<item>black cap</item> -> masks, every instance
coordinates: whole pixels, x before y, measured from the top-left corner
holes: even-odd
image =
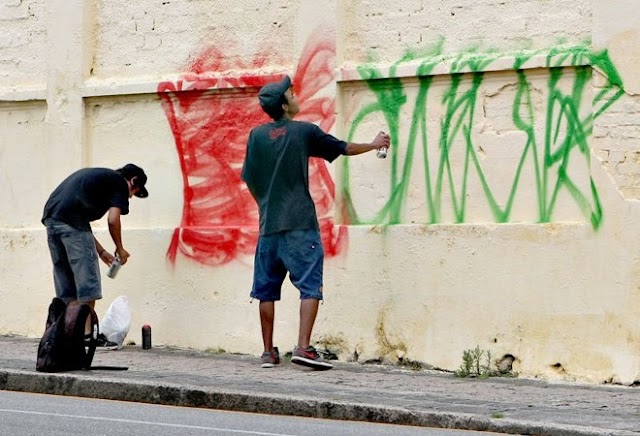
[[[277,107],[281,105],[282,101],[282,97],[291,86],[291,78],[287,75],[278,82],[268,83],[261,88],[258,95],[261,107],[266,108]]]
[[[121,173],[125,179],[130,180],[136,178],[132,186],[137,187],[138,191],[134,195],[140,198],[144,198],[148,197],[148,192],[145,186],[147,181],[147,177],[143,169],[134,164],[130,163],[123,167],[117,170],[117,171]]]

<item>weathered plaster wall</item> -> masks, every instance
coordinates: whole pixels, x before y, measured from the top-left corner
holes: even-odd
[[[0,62],[0,77],[3,83],[3,91],[23,89],[27,87],[41,85],[45,80],[47,75],[46,60],[47,17],[45,8],[46,2],[42,0],[6,0],[0,6],[0,20],[2,24],[3,31],[0,37],[0,48],[2,55]]]
[[[81,166],[117,167],[129,161],[142,165],[149,175],[150,198],[132,201],[130,215],[124,218],[124,241],[133,258],[114,281],[103,277],[104,299],[97,307],[100,316],[117,295],[128,295],[134,316],[129,338],[140,342],[140,326],[152,324],[154,343],[256,354],[261,351],[257,305],[249,299],[256,232],[256,210],[238,177],[249,128],[266,120],[254,97],[260,85],[284,73],[293,75],[303,111],[299,116],[352,141],[369,141],[379,129],[392,133],[394,146],[386,161],[370,155],[311,165],[311,184],[320,217],[326,254],[325,295],[314,338],[345,360],[419,361],[448,370],[458,369],[463,351],[480,346],[496,357],[515,355],[514,370],[528,376],[629,383],[640,378],[640,308],[638,242],[640,167],[637,52],[640,17],[630,0],[603,1],[457,1],[343,2],[238,1],[232,2],[163,0],[148,2],[57,0],[14,0],[0,5],[0,21],[7,30],[0,38],[0,290],[0,334],[41,335],[46,309],[53,292],[45,232],[38,220],[49,192],[70,172]],[[276,343],[286,351],[297,337],[297,291],[287,282],[276,320]],[[94,223],[97,238],[110,246],[104,221]]]
[[[594,24],[593,44],[596,49],[606,48],[617,68],[624,84],[626,93],[619,102],[604,114],[601,121],[594,126],[593,141],[595,153],[602,161],[608,172],[614,176],[616,184],[624,198],[640,199],[640,156],[638,149],[639,133],[635,127],[640,120],[638,93],[640,92],[640,80],[636,73],[640,56],[640,16],[635,12],[636,4],[628,1],[617,0],[598,12],[599,19]]]
[[[393,63],[408,52],[427,54],[442,42],[444,55],[454,55],[472,50],[482,52],[496,50],[500,52],[554,46],[561,42],[569,44],[590,41],[592,31],[593,2],[586,0],[561,0],[550,2],[519,0],[506,1],[502,0],[451,0],[432,2],[421,0],[401,1],[391,6],[384,1],[341,2],[339,21],[340,46],[338,51],[341,64],[356,66],[373,61]]]

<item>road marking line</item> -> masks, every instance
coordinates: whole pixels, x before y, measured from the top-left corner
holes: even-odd
[[[187,425],[144,421],[126,419],[110,418],[85,416],[53,413],[30,411],[15,410],[9,409],[0,409],[0,412],[37,415],[59,417],[63,418],[82,419],[105,421],[110,421],[123,423],[138,424],[154,425],[166,427],[181,428],[203,430],[223,431],[225,432],[256,435],[267,436],[296,436],[279,433],[271,433],[254,431],[238,430],[223,428]]]

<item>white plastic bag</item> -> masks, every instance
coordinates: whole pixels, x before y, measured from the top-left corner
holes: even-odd
[[[125,338],[129,331],[131,323],[131,313],[127,297],[125,296],[119,296],[110,305],[100,323],[100,329],[102,334],[104,334],[108,341],[117,343],[120,348],[123,344]]]

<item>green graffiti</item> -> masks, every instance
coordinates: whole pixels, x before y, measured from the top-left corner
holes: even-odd
[[[466,53],[447,60],[450,67],[447,74],[434,75],[434,68],[444,65],[442,54],[443,41],[439,41],[423,53],[407,53],[383,74],[378,68],[366,64],[357,69],[373,98],[352,117],[348,140],[352,140],[365,121],[372,116],[383,116],[396,151],[391,153],[389,193],[383,206],[367,219],[358,215],[352,196],[350,168],[348,159],[342,160],[341,184],[343,204],[349,220],[352,224],[400,224],[407,206],[412,173],[420,164],[424,172],[425,205],[428,223],[442,223],[444,208],[448,206],[455,223],[465,223],[468,206],[470,178],[475,177],[494,220],[499,223],[509,222],[525,171],[534,180],[537,215],[531,219],[541,223],[551,222],[562,193],[567,193],[596,230],[602,224],[603,212],[597,189],[590,173],[590,139],[594,121],[625,93],[622,81],[606,51],[595,53],[583,46],[513,55],[512,71],[515,75],[511,119],[514,131],[522,132],[525,139],[512,180],[499,183],[509,183],[508,193],[500,203],[483,167],[474,135],[474,126],[479,108],[479,93],[488,76],[491,65],[505,56],[495,53]],[[534,87],[529,75],[545,73],[546,85],[544,107],[534,107]],[[585,113],[584,93],[591,92],[591,78],[594,68],[607,79],[606,86],[598,89]],[[398,68],[409,61],[417,67],[412,83],[413,97],[409,97],[407,80],[396,76]],[[439,112],[439,138],[428,137],[429,110]],[[587,185],[572,176],[569,165],[576,161],[585,168],[589,178]],[[436,77],[447,79],[444,86],[440,78],[437,99],[439,107],[432,109],[434,98],[429,99]],[[526,63],[542,54],[547,61],[537,69],[523,69]],[[421,151],[423,162],[414,162],[417,150]],[[410,109],[410,117],[400,115],[403,109]],[[407,135],[401,143],[401,133]],[[454,170],[454,158],[458,167]]]

